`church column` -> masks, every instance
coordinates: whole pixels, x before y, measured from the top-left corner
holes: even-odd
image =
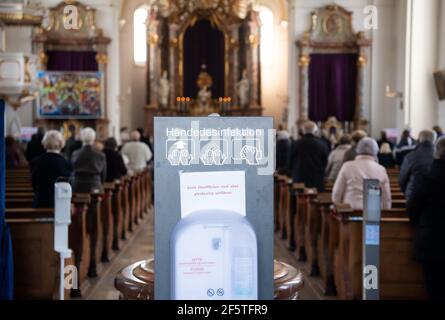
[[[249,22],[249,31],[248,42],[249,44],[247,62],[247,69],[249,77],[250,85],[250,108],[255,108],[259,107],[259,67],[260,62],[259,57],[259,27],[258,14],[252,11],[251,14],[251,18]]]
[[[229,85],[229,90],[228,94],[232,99],[232,105],[237,106],[238,104],[238,93],[236,89],[236,86],[239,80],[239,60],[238,62],[239,54],[239,24],[231,25],[230,46],[230,54],[232,58],[228,60],[231,62],[229,76],[229,81],[231,82]]]
[[[169,44],[170,42],[169,51],[169,78],[171,86],[170,93],[170,101],[173,106],[175,99],[179,94],[179,74],[178,65],[177,61],[179,61],[178,50],[178,32],[179,26],[176,24],[169,24]]]
[[[301,124],[309,119],[309,100],[308,96],[309,88],[309,72],[310,56],[305,53],[301,55],[299,61],[300,79],[299,90],[300,88],[299,107],[300,105],[299,112],[299,116],[298,123]]]
[[[159,35],[158,30],[159,22],[157,19],[153,19],[150,23],[148,29],[149,59],[148,63],[149,85],[149,89],[150,93],[148,102],[150,107],[158,107],[158,81],[160,77],[160,53],[158,43],[159,45]]]
[[[102,118],[96,121],[96,127],[97,135],[99,139],[106,139],[109,135],[108,124],[109,126],[108,111],[109,106],[108,104],[107,95],[104,95],[104,99],[103,114]],[[108,55],[107,56],[106,50],[103,46],[99,46],[100,48],[95,58],[98,64],[98,69],[103,75],[103,87],[106,88],[108,87],[107,84],[108,81],[107,76]]]
[[[369,40],[366,40],[363,33],[361,31],[358,35],[359,54],[357,64],[357,87],[356,92],[357,96],[356,100],[355,121],[355,127],[361,129],[368,131],[368,126],[369,122],[367,119],[365,101],[366,73],[367,61],[368,61],[367,54],[367,49],[370,44]]]
[[[298,62],[299,70],[299,94],[298,113],[297,130],[301,125],[301,124],[309,119],[309,67],[311,59],[310,56],[311,52],[310,41],[310,34],[307,32],[305,32],[302,39],[296,43],[299,50],[299,58]]]

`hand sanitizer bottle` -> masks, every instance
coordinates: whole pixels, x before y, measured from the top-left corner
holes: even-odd
[[[221,300],[226,299],[239,299],[254,300],[258,298],[258,281],[257,242],[256,235],[252,226],[246,217],[235,212],[216,210],[206,210],[189,214],[179,221],[174,230],[171,237],[171,293],[172,299],[182,300],[207,299]]]

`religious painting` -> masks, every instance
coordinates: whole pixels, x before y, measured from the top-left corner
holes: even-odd
[[[53,118],[64,119],[68,118],[83,119],[96,119],[101,117],[103,101],[103,74],[100,72],[40,72],[38,75],[40,90],[37,106],[37,113],[40,118]]]

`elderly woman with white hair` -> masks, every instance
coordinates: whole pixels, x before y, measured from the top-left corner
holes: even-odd
[[[106,159],[105,154],[95,148],[96,134],[92,128],[85,128],[81,130],[81,139],[84,146],[80,149],[75,151],[72,156],[72,161],[74,168],[73,192],[89,193],[95,190],[101,191],[103,188],[102,184],[106,178]]]
[[[384,167],[377,163],[376,158],[379,150],[377,142],[371,138],[364,138],[357,144],[357,155],[354,161],[350,161],[343,164],[337,179],[334,185],[332,195],[332,199],[335,204],[349,204],[354,209],[359,210],[363,209],[363,184],[365,179],[374,179],[379,181],[382,190],[381,205],[382,209],[391,209],[391,194],[389,178]]]
[[[59,179],[72,177],[72,164],[64,158],[60,153],[65,143],[64,139],[61,133],[55,130],[50,130],[43,136],[42,144],[46,152],[46,153],[33,159],[30,163],[32,178],[32,183],[35,196],[34,197],[33,206],[37,208],[50,208],[54,207],[54,185]]]

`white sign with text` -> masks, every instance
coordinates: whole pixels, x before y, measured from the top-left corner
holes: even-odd
[[[211,209],[225,210],[239,213],[246,217],[246,202],[245,175],[245,171],[222,171],[218,172],[202,172],[180,173],[180,188],[181,210],[181,219],[193,212]]]

